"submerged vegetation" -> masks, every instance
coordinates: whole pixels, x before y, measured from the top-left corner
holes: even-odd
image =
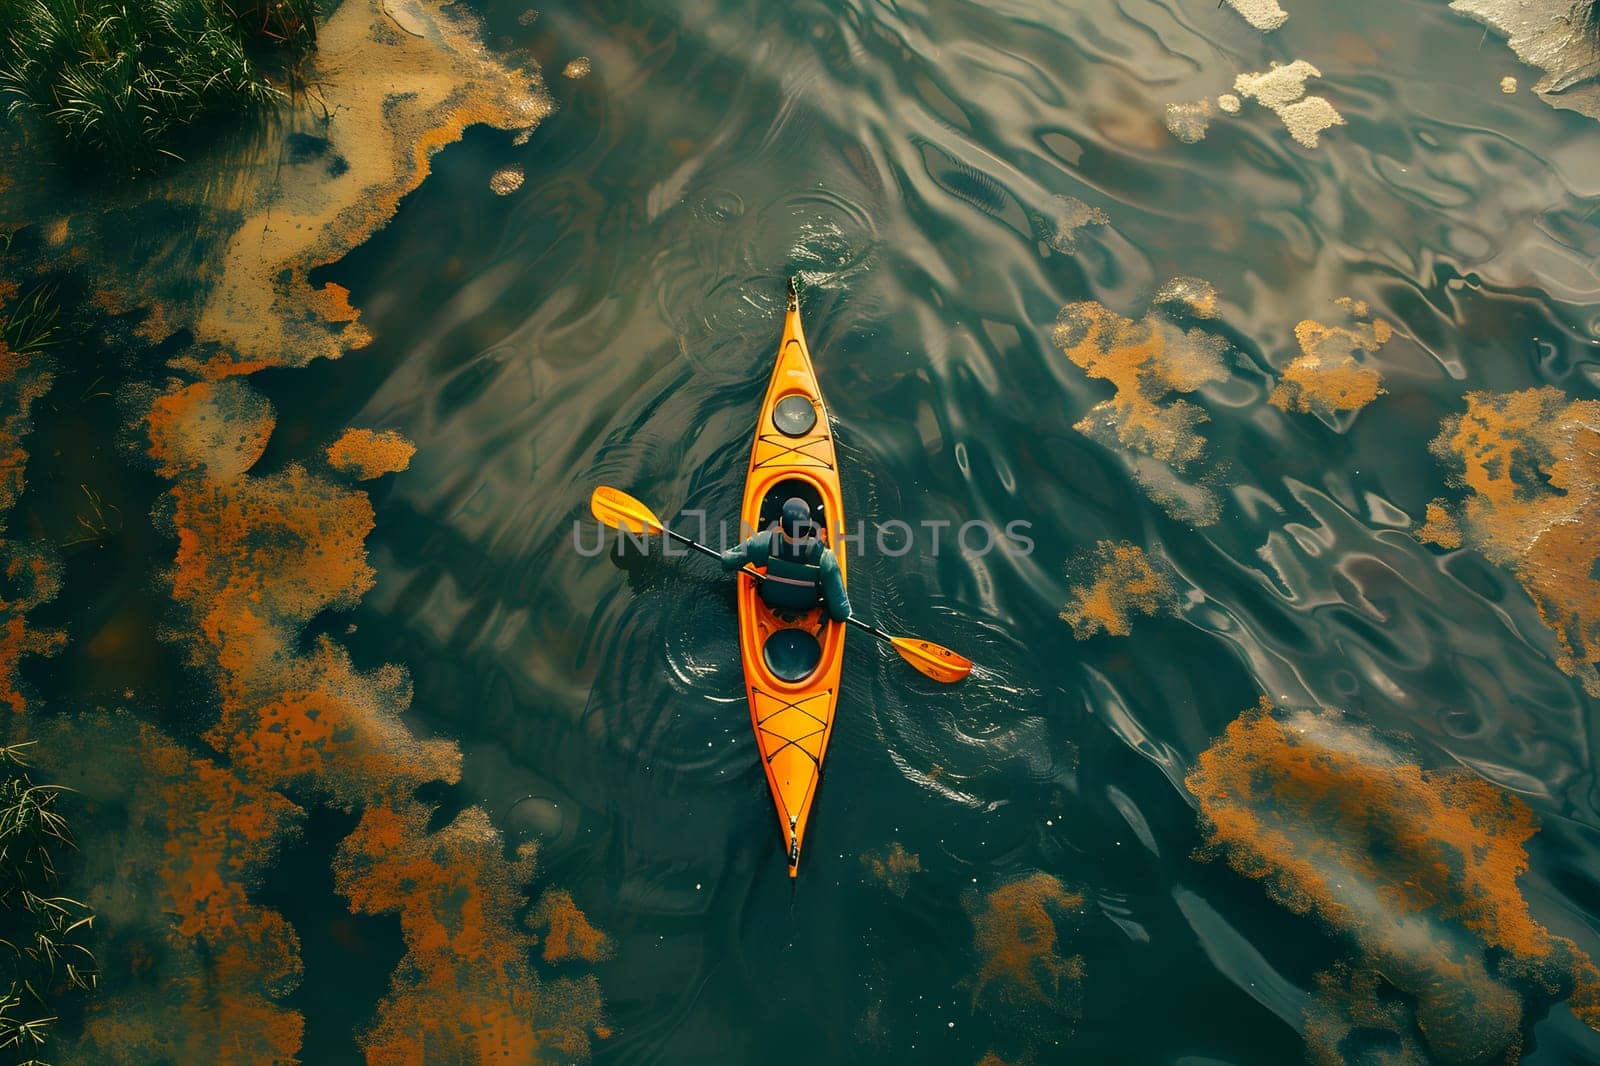
[[[64,996],[93,990],[97,982],[94,955],[81,941],[93,925],[93,910],[83,902],[55,893],[57,852],[74,847],[66,820],[55,806],[65,787],[37,784],[31,779],[26,751],[29,741],[0,747],[0,944],[11,953],[4,992],[0,992],[0,1049],[30,1060],[44,1046],[57,1019],[56,1006]]]
[[[0,312],[0,348],[21,355],[42,351],[51,345],[55,334],[58,310],[53,300],[53,289],[49,286],[37,286],[12,306]],[[9,249],[9,239],[0,239],[0,253]]]
[[[34,548],[8,539],[9,511],[22,491],[27,455],[22,443],[31,428],[29,409],[51,382],[49,349],[58,343],[59,306],[52,283],[34,284],[21,296],[19,281],[0,272],[0,498],[0,573],[5,578],[0,600],[0,702],[6,709],[0,732],[0,1050],[8,1061],[36,1063],[59,1021],[63,1007],[97,984],[94,956],[83,942],[94,922],[91,907],[60,892],[57,859],[74,845],[65,816],[56,808],[65,786],[35,783],[30,772],[29,741],[20,741],[19,714],[27,709],[16,675],[18,659],[25,654],[48,654],[59,646],[60,634],[31,629],[25,613],[54,594],[59,578],[52,561]],[[0,236],[0,255],[11,253],[11,235]]]
[[[103,166],[137,173],[155,168],[165,156],[174,158],[185,131],[206,117],[256,110],[284,97],[270,71],[273,51],[293,59],[315,44],[317,0],[9,0],[0,6],[0,92],[12,117],[26,116],[72,153]]]

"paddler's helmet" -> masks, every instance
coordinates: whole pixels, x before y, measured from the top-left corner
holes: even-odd
[[[805,539],[812,535],[813,527],[810,506],[800,497],[792,497],[783,504],[781,512],[781,526],[786,537],[792,540]]]

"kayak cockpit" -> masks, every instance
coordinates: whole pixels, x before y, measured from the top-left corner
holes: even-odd
[[[823,658],[823,646],[813,631],[827,625],[827,618],[818,605],[792,612],[768,606],[775,622],[784,626],[770,631],[762,644],[762,655],[768,670],[778,679],[787,683],[801,683],[816,670]],[[827,526],[826,505],[819,487],[805,477],[791,477],[776,483],[764,496],[759,518],[761,530],[777,528],[784,503],[791,498],[803,499],[808,506],[819,537],[827,545],[832,539]]]
[[[822,541],[832,547],[832,531],[829,526],[825,502],[818,486],[808,478],[790,477],[779,481],[768,490],[762,501],[758,528],[762,530],[772,529],[779,524],[784,503],[791,498],[803,499],[810,509],[812,521]]]

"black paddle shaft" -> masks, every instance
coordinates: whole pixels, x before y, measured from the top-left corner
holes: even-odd
[[[709,547],[701,544],[688,537],[663,526],[663,532],[675,540],[710,557],[721,560],[721,554]],[[888,643],[894,643],[891,635],[869,624],[852,614],[844,621]],[[746,565],[739,571],[759,581],[765,581],[765,575]]]
[[[720,553],[685,536],[663,526],[663,532],[669,537],[708,556],[720,561],[722,557]],[[742,567],[741,571],[758,580],[764,580],[766,576],[750,567]]]

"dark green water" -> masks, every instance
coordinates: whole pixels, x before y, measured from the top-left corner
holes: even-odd
[[[618,1033],[600,1052],[605,1062],[911,1059],[966,1064],[1018,1038],[972,1004],[973,940],[961,895],[1044,869],[1088,898],[1062,949],[1084,957],[1082,1020],[1069,1037],[1047,1026],[1040,1061],[1295,1061],[1302,999],[1337,942],[1271,904],[1256,884],[1189,858],[1199,839],[1182,771],[1261,692],[1349,709],[1523,794],[1547,820],[1533,879],[1545,919],[1580,938],[1594,916],[1592,702],[1551,665],[1545,632],[1513,581],[1470,555],[1441,557],[1396,531],[1444,486],[1426,444],[1467,389],[1551,385],[1593,396],[1598,133],[1588,121],[1494,89],[1518,65],[1477,27],[1428,2],[1300,10],[1270,39],[1208,4],[742,6],[706,3],[546,9],[531,32],[492,6],[488,23],[558,67],[573,53],[593,58],[590,78],[551,81],[562,108],[522,149],[489,132],[449,150],[394,224],[326,276],[348,285],[378,341],[350,359],[282,377],[283,439],[350,421],[397,427],[419,444],[415,465],[382,496],[372,548],[380,583],[358,613],[357,651],[407,662],[417,682],[416,718],[466,747],[465,787],[511,832],[543,835],[552,870],[618,945],[600,974]],[[810,339],[841,443],[847,513],[872,519],[1031,521],[1032,556],[866,558],[851,567],[853,601],[879,623],[961,647],[982,667],[963,687],[942,690],[856,640],[802,879],[789,885],[749,732],[728,585],[701,561],[616,567],[575,556],[569,530],[596,483],[619,484],[658,507],[734,514],[789,273],[801,274]],[[1203,394],[1215,464],[1227,471],[1221,522],[1200,530],[1172,520],[1146,498],[1115,456],[1071,427],[1106,394],[1048,343],[1059,306],[1089,298],[1136,317],[1155,283],[1195,273],[1217,285],[1245,381]],[[1363,298],[1401,334],[1378,357],[1390,391],[1343,433],[1265,411],[1258,367],[1282,364],[1295,321],[1325,317],[1334,296]],[[1102,537],[1164,551],[1196,591],[1186,618],[1143,621],[1130,639],[1077,642],[1056,615],[1067,594],[1062,561]],[[1233,72],[1303,55],[1350,124],[1303,151],[1260,109],[1185,147],[1158,127],[1163,104],[1226,86]],[[1061,194],[1101,207],[1111,219],[1066,256],[1041,243],[1035,222]],[[1580,1061],[1600,1045],[1568,1016],[1535,1029],[1534,1061]],[[897,840],[921,860],[903,900],[867,875],[859,857]],[[515,162],[529,178],[511,198],[485,196],[484,173]]]
[[[1542,821],[1521,886],[1538,921],[1600,955],[1595,700],[1555,664],[1555,639],[1509,568],[1416,542],[1425,505],[1453,492],[1428,444],[1469,391],[1555,386],[1573,400],[1600,399],[1600,127],[1496,84],[1504,74],[1534,80],[1496,37],[1430,0],[1292,6],[1289,24],[1267,36],[1208,2],[731,4],[725,2],[557,4],[523,27],[517,3],[485,6],[488,43],[533,50],[561,107],[524,145],[480,127],[446,151],[391,225],[318,277],[348,286],[375,343],[338,361],[255,376],[280,413],[265,469],[350,424],[398,429],[419,447],[410,470],[377,484],[376,587],[351,616],[328,620],[362,663],[404,662],[416,683],[411,727],[460,741],[467,761],[446,806],[482,803],[510,838],[542,841],[544,869],[616,943],[597,971],[615,1033],[597,1046],[600,1063],[977,1061],[992,1048],[1010,1062],[1299,1062],[1315,975],[1352,950],[1345,934],[1274,903],[1258,882],[1193,856],[1202,839],[1184,774],[1262,693],[1290,706],[1342,708],[1365,727],[1409,737],[1424,767],[1465,767],[1523,799]],[[596,484],[622,486],[662,511],[735,516],[789,274],[801,277],[807,334],[835,424],[847,514],[864,520],[1031,522],[1032,554],[868,554],[850,561],[851,599],[874,622],[957,647],[980,665],[962,686],[940,687],[852,635],[835,731],[799,881],[790,883],[749,728],[728,582],[704,560],[582,558],[571,539]],[[1128,457],[1073,428],[1111,390],[1050,343],[1059,308],[1089,299],[1136,319],[1171,276],[1199,275],[1217,288],[1230,377],[1186,396],[1207,414],[1203,468],[1221,509],[1214,525],[1177,521],[1140,486]],[[352,956],[330,950],[314,933],[337,914],[323,854],[349,826],[313,821],[309,895],[272,889],[306,941],[307,1062],[344,1062],[399,950],[381,927]],[[990,891],[1041,870],[1086,901],[1055,924],[1061,956],[1082,956],[1082,978],[1043,1006],[977,996],[973,911]],[[1397,334],[1373,355],[1388,393],[1334,426],[1265,403],[1302,319],[1341,323],[1333,298],[1363,299]],[[1057,616],[1069,595],[1066,561],[1104,540],[1129,540],[1171,566],[1180,609],[1083,642]],[[1314,85],[1348,120],[1305,150],[1260,106],[1217,119],[1203,143],[1179,144],[1160,125],[1165,104],[1227,90],[1235,73],[1301,57],[1323,71]],[[1594,1062],[1600,1042],[1555,996],[1527,1007],[1525,1062]],[[1066,254],[1045,238],[1062,195],[1106,213]],[[862,859],[899,843],[921,863],[900,897]],[[171,559],[160,540],[113,572],[138,575]],[[512,196],[490,195],[487,175],[510,164],[527,174]],[[73,688],[71,655],[37,670],[41,687]],[[149,690],[185,689],[181,663],[162,662]],[[555,73],[577,54],[594,64],[581,81]]]

